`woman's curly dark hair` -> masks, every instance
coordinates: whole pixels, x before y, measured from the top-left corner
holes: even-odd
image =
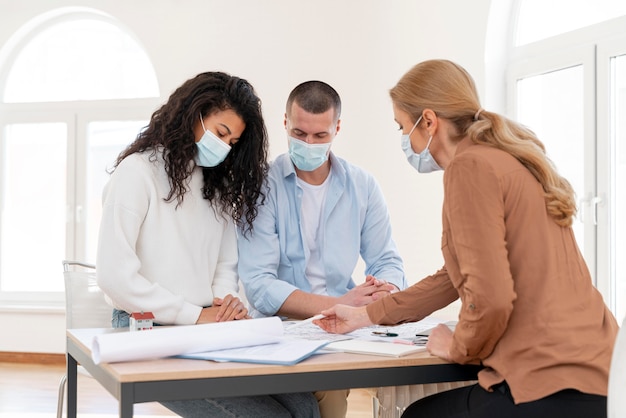
[[[203,168],[204,185],[202,190],[204,198],[209,200],[217,210],[232,217],[236,225],[242,228],[244,234],[251,231],[257,214],[257,205],[265,200],[261,189],[267,173],[268,136],[262,115],[261,102],[251,85],[246,80],[220,72],[204,72],[187,81],[173,92],[166,104],[152,114],[149,125],[142,130],[134,141],[118,156],[114,168],[125,158],[131,154],[151,150],[153,158],[162,151],[171,188],[166,201],[177,200],[177,205],[182,203],[190,175],[196,166],[192,162],[198,151],[195,143],[194,126],[201,116],[205,117],[219,111],[231,109],[245,121],[244,131],[223,162],[212,168]]]

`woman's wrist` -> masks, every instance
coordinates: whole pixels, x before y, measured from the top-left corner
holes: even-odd
[[[369,315],[367,310],[367,306],[358,307],[357,320],[359,327],[365,327],[369,326],[374,325],[374,323],[371,319]]]

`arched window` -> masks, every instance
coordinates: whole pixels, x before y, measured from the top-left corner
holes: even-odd
[[[591,26],[598,23],[602,23],[617,17],[626,15],[626,3],[622,0],[602,0],[590,2],[589,0],[524,0],[517,2],[517,8],[515,45],[519,46],[542,40]]]
[[[129,99],[158,96],[158,86],[154,70],[146,53],[130,34],[122,30],[111,21],[98,19],[81,13],[68,22],[67,17],[62,21],[43,28],[24,44],[17,53],[6,78],[3,101],[9,103],[71,101],[84,100]]]
[[[108,170],[123,147],[132,142],[151,114],[160,95],[156,74],[147,53],[135,36],[112,17],[95,10],[80,8],[64,8],[39,16],[22,27],[0,51],[0,301],[62,301],[63,282],[61,271],[61,260],[70,258],[94,263],[100,214],[101,191],[108,177]]]
[[[568,0],[543,1],[539,0],[518,0],[514,2],[511,22],[516,29],[510,46],[507,66],[508,114],[535,131],[547,147],[547,152],[559,170],[574,186],[578,199],[578,215],[574,227],[577,239],[599,290],[619,320],[626,315],[626,261],[623,256],[626,252],[626,220],[623,216],[626,211],[626,33],[626,2],[619,0],[574,1]]]

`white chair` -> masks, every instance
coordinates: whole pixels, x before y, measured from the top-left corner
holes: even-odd
[[[608,418],[624,417],[626,413],[626,332],[625,328],[626,324],[626,318],[624,318],[622,325],[618,333],[616,341],[614,346],[609,374],[608,395],[607,400]]]
[[[66,329],[89,328],[111,328],[112,307],[107,304],[102,290],[97,286],[95,265],[76,261],[67,261],[62,261],[65,287],[66,317]],[[57,418],[62,418],[66,382],[68,377],[64,375],[61,380],[59,386],[57,413]],[[79,366],[78,370],[85,375],[90,375]]]

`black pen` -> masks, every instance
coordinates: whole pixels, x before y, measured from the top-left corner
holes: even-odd
[[[387,337],[397,337],[398,335],[397,333],[393,333],[386,331],[373,331],[372,334],[375,335]]]

